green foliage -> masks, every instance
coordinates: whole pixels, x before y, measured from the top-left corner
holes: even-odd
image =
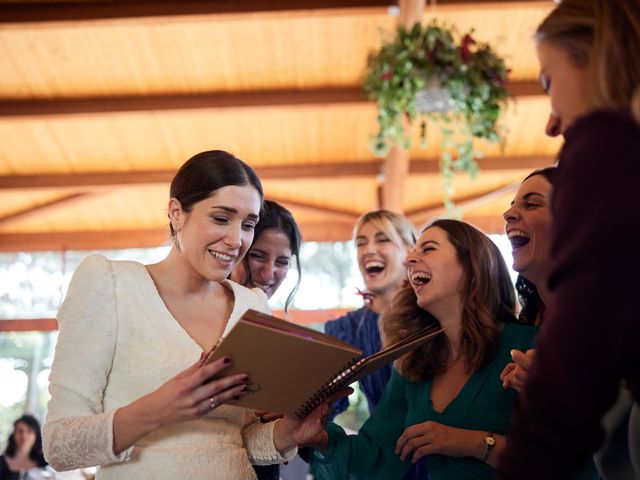
[[[391,146],[397,144],[409,149],[411,142],[411,136],[404,126],[422,116],[421,134],[422,144],[426,146],[426,119],[440,123],[443,140],[440,163],[445,193],[445,204],[450,203],[452,175],[454,171],[467,171],[473,178],[478,170],[473,144],[474,138],[482,139],[492,143],[503,142],[504,134],[498,124],[499,117],[510,97],[505,85],[509,69],[488,44],[477,42],[469,32],[461,36],[452,28],[434,20],[425,26],[417,22],[411,29],[399,26],[393,39],[385,43],[379,51],[370,55],[363,89],[367,97],[377,102],[379,130],[372,140],[372,150],[376,155],[386,156]],[[446,90],[450,96],[448,108],[443,111],[424,113],[420,112],[415,100],[421,90],[434,85]]]

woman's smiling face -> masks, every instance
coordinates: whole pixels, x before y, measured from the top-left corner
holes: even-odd
[[[438,226],[432,226],[423,231],[417,240],[415,249],[406,257],[407,272],[410,283],[416,294],[418,305],[439,319],[451,312],[458,312],[461,307],[461,290],[465,275],[455,248],[449,239],[447,232]]]
[[[404,259],[407,253],[408,247],[401,245],[401,240],[398,234],[391,238],[391,232],[384,232],[372,222],[367,222],[362,225],[357,234],[355,240],[357,251],[358,265],[363,278],[366,289],[375,294],[379,294],[395,290],[401,287],[405,277]]]
[[[506,222],[505,231],[512,245],[513,269],[534,284],[539,285],[546,281],[549,273],[550,261],[551,225],[552,220],[550,208],[552,185],[543,175],[534,175],[522,183],[510,207],[503,215]]]
[[[240,186],[225,186],[216,191],[209,197],[194,204],[190,212],[185,212],[176,198],[170,200],[169,211],[176,234],[177,244],[188,268],[197,275],[212,281],[221,281],[227,278],[230,272],[244,256],[252,242],[255,228],[259,217],[261,198],[258,192],[253,186],[244,185]]]

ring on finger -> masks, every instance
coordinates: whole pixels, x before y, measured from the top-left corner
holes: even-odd
[[[217,405],[214,399],[214,397],[210,397],[209,402],[210,400],[210,410],[211,410],[215,409]]]

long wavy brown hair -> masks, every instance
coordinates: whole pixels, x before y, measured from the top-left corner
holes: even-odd
[[[515,293],[505,261],[495,244],[484,234],[467,223],[455,220],[436,220],[423,230],[438,227],[446,232],[448,239],[455,249],[458,261],[463,269],[464,278],[460,293],[463,302],[460,339],[460,356],[464,359],[466,372],[472,372],[484,367],[494,356],[498,348],[500,323],[515,321]],[[410,286],[401,289],[396,295],[390,307],[382,316],[381,327],[385,346],[394,343],[431,324],[438,325],[438,320],[425,310],[419,307],[414,289]],[[396,362],[396,367],[400,374],[412,381],[426,380],[446,370],[450,360],[450,345],[445,335],[440,335]]]

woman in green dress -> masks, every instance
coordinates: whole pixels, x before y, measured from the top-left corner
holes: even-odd
[[[431,480],[492,478],[499,454],[506,444],[504,439],[517,392],[503,389],[499,375],[510,359],[511,349],[528,349],[532,347],[536,328],[515,323],[515,296],[506,265],[499,251],[486,235],[466,223],[453,220],[437,220],[423,231],[414,250],[407,258],[409,285],[398,293],[390,309],[381,319],[385,343],[392,343],[434,322],[446,329],[442,335],[399,360],[379,406],[357,435],[348,435],[332,422],[313,440],[317,450],[312,462],[317,477],[345,476],[347,472],[358,478],[399,479],[408,471],[412,464],[423,457]]]

